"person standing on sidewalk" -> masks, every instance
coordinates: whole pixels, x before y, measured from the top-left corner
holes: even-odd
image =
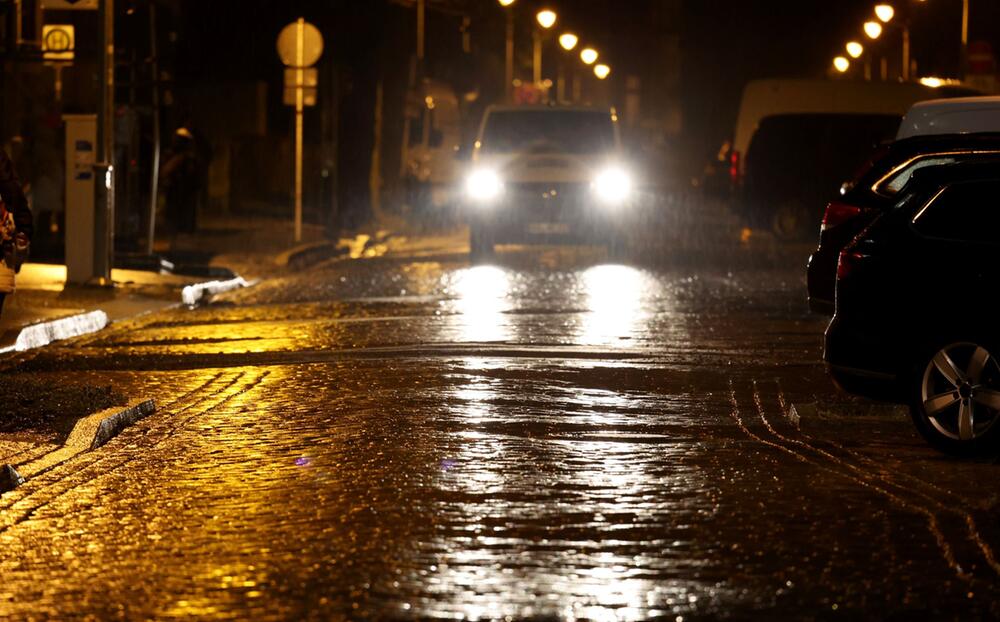
[[[33,216],[12,162],[4,149],[0,148],[0,246],[3,252],[0,264],[0,314],[6,296],[14,291],[16,274],[27,257],[33,230]]]

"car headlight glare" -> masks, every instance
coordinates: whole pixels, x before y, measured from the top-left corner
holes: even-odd
[[[609,204],[619,204],[625,201],[630,195],[632,191],[632,181],[627,172],[620,168],[613,167],[604,170],[599,173],[594,180],[593,185],[593,189],[599,199],[603,202]]]
[[[478,170],[471,173],[466,181],[466,192],[469,197],[480,202],[486,202],[494,200],[503,192],[503,184],[498,174],[489,170]]]

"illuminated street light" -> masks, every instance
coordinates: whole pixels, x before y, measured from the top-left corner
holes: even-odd
[[[846,50],[849,56],[856,59],[862,55],[864,51],[864,47],[860,43],[855,41],[851,41],[846,44]]]
[[[599,55],[597,51],[591,48],[586,48],[581,51],[580,57],[582,61],[587,65],[591,65],[595,63],[599,57]]]
[[[839,73],[843,73],[847,72],[850,67],[850,63],[848,59],[842,56],[837,56],[833,62],[834,67]]]
[[[567,51],[572,51],[577,45],[580,39],[574,34],[570,33],[566,33],[560,36],[559,41],[560,45]]]
[[[536,20],[541,27],[547,30],[552,28],[555,24],[557,20],[557,16],[555,12],[549,9],[545,9],[537,13]]]
[[[512,5],[517,0],[498,0],[499,4],[503,7],[508,7]]]
[[[886,4],[880,4],[875,7],[875,13],[879,20],[884,23],[890,22],[893,18],[895,14],[894,8],[890,5]]]
[[[869,21],[864,24],[864,31],[867,36],[873,40],[878,39],[882,33],[882,26],[877,22],[873,21]]]
[[[611,71],[610,66],[603,64],[599,64],[594,67],[594,72],[597,78],[601,80],[606,79],[610,75]]]

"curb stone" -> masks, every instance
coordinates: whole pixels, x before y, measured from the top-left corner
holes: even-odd
[[[249,287],[251,284],[240,276],[232,279],[224,281],[212,281],[190,285],[183,288],[181,295],[182,303],[191,306],[197,304],[206,294],[211,296],[244,287]]]
[[[104,311],[99,310],[50,321],[38,323],[24,327],[19,333],[14,345],[0,350],[0,353],[15,352],[20,352],[48,345],[54,342],[97,332],[105,328],[110,323],[107,315]]]
[[[86,451],[96,450],[118,435],[128,427],[153,414],[156,410],[155,401],[150,399],[133,402],[124,408],[109,409],[92,414],[77,421],[61,447],[43,456],[19,466],[25,475],[20,474],[13,465],[0,465],[0,493],[12,491],[36,474],[47,470]]]
[[[0,467],[0,493],[9,492],[24,483],[24,479],[16,470],[13,466],[7,464]]]

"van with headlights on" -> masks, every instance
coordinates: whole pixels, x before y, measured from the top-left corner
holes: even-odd
[[[465,181],[464,200],[470,227],[470,247],[473,258],[489,257],[497,244],[603,244],[614,254],[621,253],[633,194],[633,180],[624,160],[617,115],[613,109],[570,106],[492,106],[484,114]]]

